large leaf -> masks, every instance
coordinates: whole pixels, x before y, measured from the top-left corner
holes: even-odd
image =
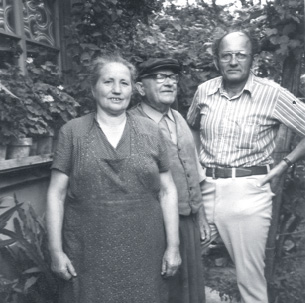
[[[20,203],[13,207],[8,210],[2,214],[0,216],[0,231],[1,233],[1,229],[4,228],[7,222],[12,216],[14,213],[23,203]]]
[[[2,203],[6,203],[4,202],[9,203],[14,202],[14,198],[11,196],[2,196],[4,197],[0,197],[0,206]]]
[[[13,223],[14,223],[14,227],[16,235],[20,238],[24,238],[24,234],[19,220],[20,219],[14,218]]]
[[[38,267],[34,267],[30,268],[24,271],[23,274],[38,273],[42,272],[41,271]]]
[[[10,239],[6,240],[0,240],[0,248],[11,245],[12,244],[16,242],[16,240],[14,239]]]
[[[276,28],[270,29],[272,28],[267,28],[265,32],[265,34],[268,36],[275,35],[279,32],[278,31]]]
[[[33,276],[27,279],[25,284],[24,286],[24,290],[26,291],[32,286],[35,284],[38,278],[39,277],[35,277]]]

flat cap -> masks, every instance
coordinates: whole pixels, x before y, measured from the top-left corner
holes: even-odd
[[[157,71],[160,70],[164,69],[172,71],[176,73],[180,72],[180,65],[178,61],[179,60],[168,58],[150,58],[149,60],[142,62],[139,66],[138,78],[140,79],[147,75],[148,75]]]

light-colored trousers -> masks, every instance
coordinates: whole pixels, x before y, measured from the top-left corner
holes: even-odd
[[[272,209],[272,197],[275,195],[271,192],[270,183],[258,188],[257,184],[263,175],[246,177],[213,179],[208,176],[202,186],[202,193],[205,212],[212,231],[212,241],[220,235],[236,267],[237,279],[238,287],[242,298],[241,303],[268,303],[267,288],[266,280],[264,275],[265,259],[265,250],[268,233],[271,221]]]

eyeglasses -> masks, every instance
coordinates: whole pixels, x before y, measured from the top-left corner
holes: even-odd
[[[165,82],[165,81],[168,77],[172,82],[177,83],[178,83],[179,79],[179,75],[177,74],[169,74],[157,73],[155,74],[151,74],[145,75],[141,78],[152,78],[156,80],[156,82],[160,84],[161,83]]]
[[[244,61],[251,55],[249,54],[248,54],[240,52],[231,52],[229,53],[224,53],[220,55],[219,56],[220,61],[226,63],[231,61],[234,55],[238,61]]]

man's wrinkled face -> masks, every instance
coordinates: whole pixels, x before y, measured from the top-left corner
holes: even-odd
[[[142,79],[141,82],[138,82],[136,87],[142,96],[145,96],[146,100],[146,103],[150,105],[154,108],[159,108],[165,106],[169,106],[175,101],[177,94],[177,81],[173,80],[175,74],[170,70],[164,69],[166,70],[160,70],[156,72],[150,76]],[[157,74],[162,75],[167,75],[172,77],[167,77],[163,76],[164,80],[163,82],[155,77]]]
[[[250,41],[248,37],[244,34],[240,32],[235,32],[227,35],[223,38],[220,44],[219,48],[218,57],[214,59],[215,64],[218,69],[223,77],[225,84],[236,85],[243,85],[247,81],[250,71],[252,64],[252,46]]]

